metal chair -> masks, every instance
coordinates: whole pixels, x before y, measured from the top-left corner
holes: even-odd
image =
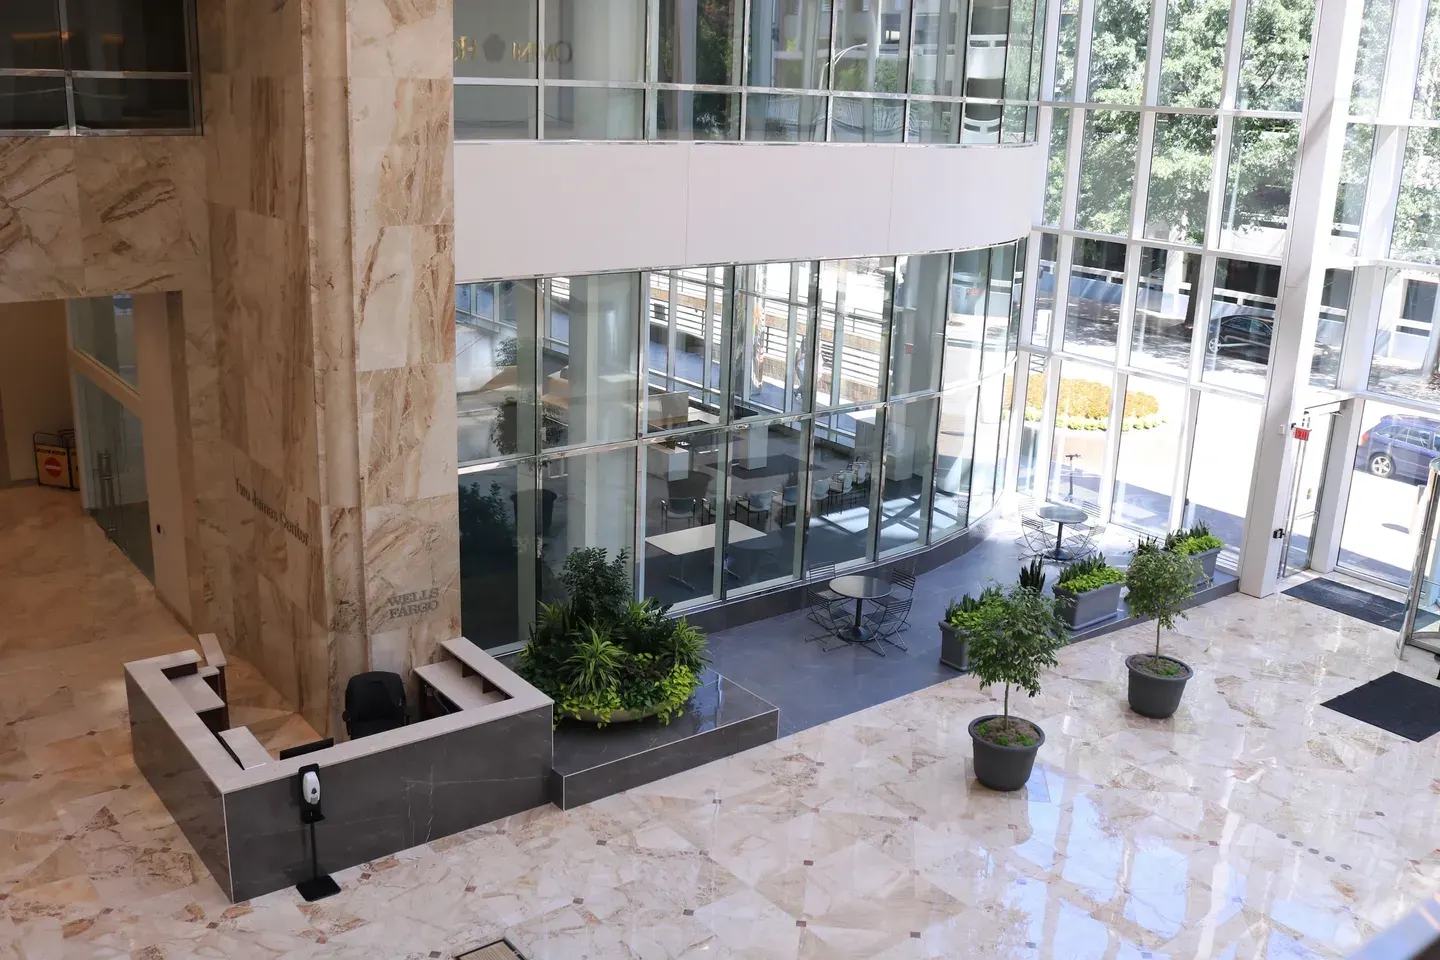
[[[898,638],[898,634],[908,628],[908,619],[914,598],[907,598],[888,604],[875,606],[875,615],[865,617],[866,624],[873,632],[872,639],[888,643],[904,651],[908,651],[908,647]],[[877,651],[884,655],[882,650]]]
[[[1036,517],[1025,516],[1021,517],[1022,533],[1016,545],[1023,545],[1022,559],[1047,558],[1052,559],[1056,544],[1055,535],[1048,530],[1040,519]]]
[[[798,506],[799,489],[798,485],[790,485],[783,488],[780,505],[778,525],[784,527],[788,513],[790,520],[793,522],[797,514]]]
[[[696,520],[697,504],[697,499],[692,497],[662,500],[662,531],[668,530],[668,523],[673,520],[678,521],[686,521],[686,526],[693,526]]]
[[[851,621],[849,615],[842,612],[838,614],[835,608],[844,605],[847,600],[828,588],[828,584],[835,574],[834,564],[828,564],[815,567],[809,572],[814,581],[807,586],[806,601],[809,608],[807,618],[824,628],[838,630]]]
[[[762,531],[768,530],[771,511],[776,495],[773,489],[748,494],[736,500],[735,505],[736,512],[745,511],[747,521],[753,516],[759,515]]]
[[[1085,523],[1067,526],[1067,530],[1073,529],[1074,533],[1066,537],[1063,546],[1071,555],[1073,559],[1081,559],[1097,552],[1107,525],[1098,521],[1098,510],[1088,505],[1082,508],[1088,517]]]
[[[916,578],[909,565],[891,569],[886,576],[893,588],[904,590],[903,594],[893,592],[888,596],[870,601],[873,614],[866,617],[867,622],[878,621],[884,611],[894,608],[898,610],[903,605],[904,609],[897,632],[909,629],[908,617],[916,586]]]

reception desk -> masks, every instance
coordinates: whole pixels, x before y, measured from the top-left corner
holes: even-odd
[[[552,766],[552,705],[550,699],[468,640],[456,638],[442,644],[442,660],[419,670],[422,683],[446,708],[422,721],[285,760],[273,759],[246,729],[224,726],[223,683],[214,682],[215,667],[191,650],[125,664],[134,759],[225,893],[235,902],[296,884],[310,875],[308,833],[301,821],[296,777],[303,766],[318,764],[325,820],[317,825],[318,858],[323,873],[340,870],[547,803]]]

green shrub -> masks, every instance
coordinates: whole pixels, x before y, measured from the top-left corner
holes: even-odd
[[[1150,549],[1143,552],[1137,550],[1126,572],[1125,580],[1128,589],[1127,602],[1132,613],[1139,619],[1153,618],[1156,622],[1156,640],[1154,660],[1159,661],[1161,657],[1160,647],[1161,629],[1173,629],[1177,617],[1183,617],[1183,605],[1192,597],[1198,572],[1196,562],[1185,555],[1173,550]]]
[[[603,547],[575,550],[567,558],[560,578],[569,595],[565,601],[542,605],[528,643],[519,654],[518,673],[554,700],[555,720],[591,713],[604,724],[615,710],[642,712],[653,708],[664,723],[676,716],[693,694],[707,660],[705,635],[683,618],[672,620],[667,608],[650,599],[633,601],[625,551],[610,561]]]
[[[1041,559],[1037,558],[1021,568],[1018,580],[1019,584],[1035,590],[1039,592],[1043,592],[1047,577],[1044,568],[1044,564]]]
[[[976,598],[967,594],[962,596],[959,601],[952,600],[946,608],[946,621],[957,630],[970,631],[976,628],[983,620],[982,612],[999,601],[1003,595],[1000,587],[991,585],[983,590]]]
[[[997,683],[1004,683],[1003,714],[999,721],[991,721],[981,733],[994,742],[1013,737],[1020,743],[1027,734],[1024,725],[1011,721],[1009,710],[1010,687],[1015,686],[1032,696],[1039,694],[1041,668],[1058,666],[1057,651],[1067,642],[1067,628],[1057,614],[1055,599],[1024,586],[1017,585],[1002,593],[997,593],[977,611],[977,624],[969,639],[971,665],[982,689]]]
[[[1061,378],[1056,405],[1056,423],[1059,427],[1078,430],[1108,430],[1113,393],[1109,384],[1089,380]],[[1158,399],[1152,394],[1141,391],[1126,391],[1122,416],[1122,430],[1153,428],[1164,422]],[[1027,381],[1025,416],[1027,420],[1040,420],[1045,398],[1045,375],[1032,372]]]

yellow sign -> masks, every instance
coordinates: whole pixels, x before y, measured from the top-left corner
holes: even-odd
[[[36,464],[37,482],[41,485],[73,489],[71,456],[69,450],[62,446],[36,443],[34,449]]]

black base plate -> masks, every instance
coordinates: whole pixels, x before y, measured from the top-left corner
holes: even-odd
[[[338,894],[341,890],[337,884],[330,875],[320,875],[301,882],[295,888],[306,902],[312,902]]]

